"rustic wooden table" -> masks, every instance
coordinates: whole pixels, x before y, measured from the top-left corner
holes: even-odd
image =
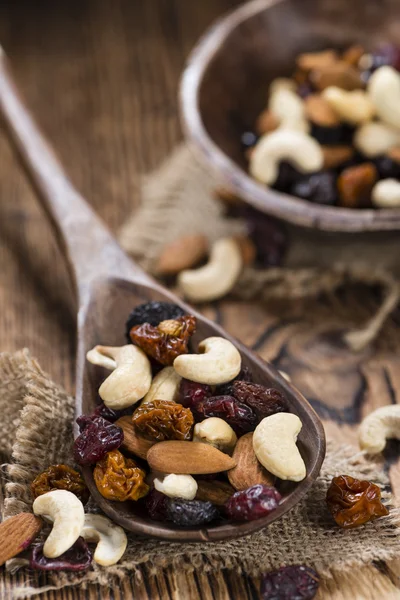
[[[138,202],[138,174],[155,167],[181,138],[176,99],[178,79],[188,52],[209,23],[226,10],[239,3],[235,0],[149,0],[145,2],[96,0],[57,2],[50,0],[4,0],[0,5],[0,40],[12,60],[15,75],[31,109],[58,152],[73,182],[115,232]],[[207,311],[220,320],[226,328],[289,373],[325,418],[328,436],[347,441],[354,439],[354,425],[371,407],[395,401],[400,389],[400,369],[394,353],[400,315],[395,315],[386,328],[388,342],[355,358],[318,334],[321,324],[326,331],[345,322],[349,301],[360,323],[369,313],[375,301],[363,291],[337,299],[336,316],[332,316],[331,304],[318,303],[265,309],[255,304],[240,304],[228,300]],[[74,300],[66,269],[52,232],[3,134],[0,138],[0,265],[0,317],[1,351],[28,347],[47,372],[68,390],[73,391],[75,338]],[[169,571],[142,583],[128,578],[116,589],[67,590],[56,595],[64,599],[98,598],[205,599],[210,600],[258,598],[259,580],[229,572],[185,574]],[[368,566],[324,584],[317,598],[352,599],[368,597],[354,595],[358,581],[370,586],[371,598],[399,598],[398,564]],[[12,586],[29,581],[24,574],[0,577],[0,599],[10,598]],[[395,490],[400,488],[400,476],[394,447],[389,466]],[[53,592],[42,595],[43,600],[54,598]]]

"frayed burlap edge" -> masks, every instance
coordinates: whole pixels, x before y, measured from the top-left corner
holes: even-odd
[[[140,577],[159,572],[168,567],[190,571],[197,569],[208,571],[231,569],[252,574],[257,574],[284,564],[305,563],[315,567],[324,577],[334,577],[337,572],[347,572],[357,566],[367,565],[376,560],[390,560],[400,552],[400,536],[397,527],[400,521],[400,509],[393,506],[391,497],[386,488],[389,480],[381,462],[370,462],[354,448],[329,445],[326,459],[319,478],[310,493],[287,514],[264,530],[243,538],[222,543],[180,544],[140,537],[130,534],[127,551],[120,564],[105,569],[93,564],[93,570],[83,574],[63,573],[48,573],[45,586],[38,584],[37,573],[26,571],[33,576],[27,587],[13,587],[13,598],[19,598],[71,586],[86,586],[93,583],[109,586],[130,574]],[[32,498],[29,491],[29,484],[36,473],[54,462],[71,462],[72,428],[74,400],[47,377],[26,351],[15,355],[0,355],[0,374],[4,364],[11,364],[18,374],[18,365],[23,362],[26,372],[24,405],[20,417],[20,423],[15,433],[12,463],[7,466],[6,498],[4,513],[5,518],[22,511],[31,511]],[[373,480],[381,486],[384,501],[390,509],[390,515],[375,521],[357,530],[342,531],[334,525],[325,507],[324,499],[331,477],[342,473]],[[9,561],[8,568],[12,571],[20,567],[22,557]],[[1,409],[7,406],[7,395],[0,398]]]

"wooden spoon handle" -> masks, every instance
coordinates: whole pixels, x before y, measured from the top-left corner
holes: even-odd
[[[103,276],[114,276],[146,283],[152,282],[150,278],[126,256],[109,231],[72,184],[62,167],[50,145],[46,140],[26,108],[12,79],[5,54],[0,46],[0,110],[11,138],[19,154],[23,164],[49,218],[58,235],[57,237],[66,256],[71,273],[81,301],[93,279]]]

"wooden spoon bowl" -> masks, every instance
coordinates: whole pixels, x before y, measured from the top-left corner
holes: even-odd
[[[257,117],[266,105],[268,84],[276,77],[290,76],[294,69],[296,56],[302,52],[309,52],[332,48],[345,48],[353,44],[362,44],[366,50],[372,49],[380,42],[398,42],[400,19],[400,3],[396,0],[254,0],[244,4],[210,27],[191,54],[181,82],[181,108],[184,127],[192,145],[226,183],[232,191],[259,210],[293,224],[324,231],[348,232],[377,231],[398,231],[400,227],[400,209],[351,209],[319,205],[263,186],[248,175],[240,140],[244,131],[253,129]]]
[[[319,473],[325,452],[325,434],[319,418],[303,396],[295,389],[272,367],[227,334],[218,326],[203,317],[153,280],[127,257],[104,225],[74,188],[20,99],[7,69],[5,56],[0,55],[0,106],[8,131],[37,190],[42,203],[58,233],[58,238],[63,247],[76,287],[79,306],[77,319],[76,416],[91,413],[96,405],[99,386],[107,372],[86,362],[86,352],[96,344],[121,345],[125,343],[124,331],[126,317],[136,305],[151,300],[164,300],[176,303],[199,319],[194,344],[207,336],[223,336],[234,342],[242,354],[243,364],[250,368],[256,382],[276,387],[285,393],[292,412],[298,415],[303,424],[299,439],[299,447],[307,467],[307,477],[299,483],[282,485],[283,500],[278,509],[263,519],[239,524],[226,523],[208,527],[185,529],[152,521],[135,502],[110,502],[100,495],[94,482],[91,468],[83,468],[83,474],[94,500],[107,515],[126,529],[133,532],[176,541],[208,541],[229,539],[250,533],[266,526],[290,510],[309,490]]]

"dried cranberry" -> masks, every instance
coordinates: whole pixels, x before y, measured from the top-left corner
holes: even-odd
[[[182,379],[180,386],[179,393],[179,403],[188,408],[192,408],[196,403],[205,399],[211,396],[212,392],[211,387],[207,385],[190,381],[186,379]]]
[[[277,508],[281,499],[281,495],[274,487],[261,484],[258,484],[244,490],[235,492],[225,504],[225,509],[229,518],[236,521],[247,521],[259,519],[269,514]]]
[[[294,565],[281,568],[275,571],[270,572],[264,575],[261,584],[261,596],[262,600],[310,600],[315,597],[318,589],[320,580],[318,575],[314,570],[309,567],[301,565]]]
[[[30,560],[30,567],[34,569],[62,571],[82,571],[88,569],[92,561],[92,554],[83,538],[79,537],[73,546],[63,554],[56,558],[46,558],[43,553],[43,549],[44,543],[33,547]]]
[[[311,125],[311,134],[321,145],[352,145],[352,141],[354,130],[355,129],[346,124],[341,124],[335,127],[328,127],[317,125],[313,123]]]
[[[329,205],[335,205],[337,201],[336,176],[334,172],[330,171],[322,171],[302,178],[292,186],[291,193],[296,196],[318,204]]]
[[[219,417],[226,421],[234,430],[238,435],[242,435],[247,432],[254,430],[258,422],[255,412],[248,406],[240,402],[231,396],[216,396],[197,402],[193,409],[195,414],[200,420],[209,417]]]
[[[121,428],[107,421],[102,417],[82,415],[76,419],[81,433],[76,439],[74,443],[74,457],[76,462],[81,465],[89,465],[99,461],[110,451],[119,447],[122,443],[124,438],[123,431]]]
[[[263,267],[280,266],[285,253],[287,245],[287,241],[285,233],[282,227],[277,221],[258,211],[247,206],[244,215],[247,221],[248,233],[255,245],[257,251],[256,262],[259,266]]]
[[[221,396],[228,395],[233,396],[233,386],[236,381],[241,381],[252,382],[253,380],[252,374],[249,368],[245,366],[241,370],[238,376],[233,380],[224,384],[217,386],[215,393],[217,396]]]
[[[235,381],[233,387],[233,395],[236,399],[252,408],[256,414],[259,420],[276,413],[288,411],[288,405],[286,399],[280,391],[274,388],[267,388],[259,384],[242,381]]]
[[[126,337],[129,343],[131,343],[131,341],[129,333],[132,327],[145,323],[149,323],[150,325],[157,326],[162,321],[170,319],[175,319],[185,315],[184,311],[177,305],[173,303],[165,302],[151,301],[137,306],[130,314],[126,322]]]
[[[92,417],[101,417],[106,420],[112,423],[121,417],[128,415],[132,413],[132,408],[128,408],[124,410],[114,410],[108,407],[102,402],[101,404],[97,405],[93,413]]]
[[[165,521],[167,518],[167,511],[168,497],[162,493],[154,489],[152,489],[147,496],[145,500],[145,507],[151,519],[158,521]]]
[[[219,511],[211,502],[198,500],[188,501],[180,499],[170,499],[167,506],[167,518],[177,525],[185,527],[198,526],[209,522],[219,517]]]

